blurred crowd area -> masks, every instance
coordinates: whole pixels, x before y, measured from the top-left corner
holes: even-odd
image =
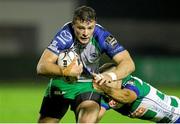
[[[36,75],[36,65],[40,56],[58,30],[65,22],[71,21],[74,9],[81,5],[87,5],[92,7],[96,10],[98,19],[96,20],[111,32],[124,47],[127,48],[135,62],[136,66],[136,70],[134,74],[151,82],[163,84],[171,84],[180,85],[180,34],[180,16],[179,12],[180,8],[175,0],[170,1],[156,0],[112,0],[90,0],[48,0],[0,0],[0,64],[1,68],[0,75],[0,80],[33,79],[42,79]],[[102,59],[105,61],[111,61],[107,59]]]

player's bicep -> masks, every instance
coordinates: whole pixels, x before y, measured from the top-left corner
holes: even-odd
[[[54,53],[48,49],[45,49],[45,50],[42,55],[40,59],[40,62],[44,62],[42,63],[46,62],[50,63],[48,62],[52,63],[56,63],[56,62],[58,58],[58,56]]]
[[[123,51],[118,53],[113,57],[113,60],[117,63],[116,70],[114,72],[116,73],[117,79],[122,79],[129,75],[131,73],[135,70],[135,65],[128,51],[126,50]]]
[[[133,61],[131,57],[130,56],[129,52],[127,50],[123,50],[125,51],[120,52],[113,56],[113,60],[117,63],[119,64],[120,63],[124,61],[133,63]]]
[[[43,52],[43,53],[37,65],[37,68],[36,69],[38,74],[40,74],[44,73],[44,72],[48,66],[52,64],[56,64],[56,62],[58,58],[58,56],[51,51],[47,49]]]

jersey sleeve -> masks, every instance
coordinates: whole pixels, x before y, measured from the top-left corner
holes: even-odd
[[[133,76],[132,75],[128,75],[127,77],[122,80],[122,88],[125,88],[135,92],[137,96],[140,96],[140,91],[138,87],[135,85],[137,85],[133,78],[132,79]]]
[[[48,49],[54,53],[58,55],[59,55],[60,52],[66,49],[70,48],[71,44],[72,46],[73,40],[73,33],[72,28],[70,23],[69,23],[65,25],[58,31],[58,32],[54,37],[51,42],[48,46],[47,49]]]
[[[120,52],[124,51],[125,49],[116,39],[111,33],[106,30],[101,26],[100,25],[96,25],[95,32],[94,31],[95,39],[97,39],[97,40],[102,51],[103,52],[104,52],[111,58],[113,58],[113,56]]]
[[[135,86],[131,84],[126,84],[126,86],[124,88],[128,89],[135,92],[138,97],[140,93],[139,94],[139,89]]]

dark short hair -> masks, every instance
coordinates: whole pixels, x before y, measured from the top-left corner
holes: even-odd
[[[94,9],[90,7],[86,6],[80,6],[82,7],[78,7],[74,12],[73,21],[74,24],[76,20],[79,20],[84,22],[85,21],[90,21],[95,20],[96,22],[96,13]]]

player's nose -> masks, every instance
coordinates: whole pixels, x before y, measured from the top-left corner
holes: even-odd
[[[83,37],[87,37],[88,35],[88,31],[85,29],[83,32]]]

